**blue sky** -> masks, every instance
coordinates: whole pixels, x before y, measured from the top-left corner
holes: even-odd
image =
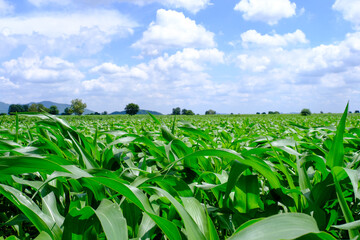
[[[298,112],[303,108],[309,108],[314,112],[342,112],[348,100],[352,111],[360,109],[360,0],[315,1],[311,0],[123,0],[0,0],[0,101],[8,103],[22,103],[47,100],[68,104],[73,98],[80,98],[95,112],[122,110],[130,101],[139,104],[141,108],[169,113],[176,107],[191,109],[196,113],[202,114],[210,108],[222,113],[253,113],[266,111]]]

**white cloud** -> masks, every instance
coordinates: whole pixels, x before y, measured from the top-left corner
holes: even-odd
[[[196,13],[201,10],[204,9],[211,4],[210,0],[76,0],[72,0],[77,3],[94,4],[102,4],[100,5],[116,2],[128,2],[134,4],[141,5],[141,6],[150,4],[157,3],[170,8],[178,8],[185,9],[190,12],[195,14]],[[30,0],[33,1],[39,1],[43,2],[47,0]],[[51,1],[55,1],[57,0],[53,0]]]
[[[301,88],[297,86],[311,86],[315,89],[320,91],[321,87],[329,89],[341,88],[343,93],[347,93],[347,90],[360,88],[360,77],[355,73],[359,73],[360,65],[360,33],[347,34],[345,39],[337,44],[321,45],[311,48],[286,49],[278,48],[255,48],[247,49],[246,54],[237,55],[234,59],[235,64],[243,71],[241,76],[245,86],[249,86],[249,89],[261,89],[265,91],[274,91],[275,87],[283,90],[282,94],[285,94],[285,89],[291,89],[291,85],[294,89]]]
[[[62,1],[56,0],[28,0],[31,4],[37,7],[42,7],[50,5],[56,5],[60,6],[75,5],[102,5],[100,6],[107,5],[117,2],[126,2],[139,5],[141,6],[156,3],[160,4],[167,7],[172,8],[184,9],[194,14],[210,5],[211,5],[211,0],[60,0]]]
[[[62,1],[56,0],[28,0],[28,2],[37,7],[41,7],[53,4],[56,5],[65,6],[70,4],[72,0],[60,0]]]
[[[266,47],[270,46],[275,47],[285,47],[291,44],[306,43],[310,42],[306,39],[305,35],[301,30],[297,29],[294,33],[289,33],[282,35],[277,34],[269,35],[268,34],[262,35],[255,30],[248,30],[248,31],[241,34],[241,36],[242,42],[245,47],[249,45],[250,44],[255,44],[259,46],[263,46]]]
[[[321,77],[320,81],[323,86],[333,88],[337,88],[345,86],[345,82],[343,77],[341,74],[337,74],[331,73],[329,74],[327,74],[322,77]]]
[[[332,7],[335,10],[340,11],[343,15],[344,19],[351,22],[358,28],[360,27],[360,1],[356,0],[336,0]]]
[[[2,76],[0,78],[0,84],[2,87],[2,89],[10,89],[19,88],[19,85],[15,84],[9,80],[9,79]]]
[[[195,0],[197,1],[191,0],[158,0],[157,2],[164,4],[167,6],[178,8],[183,8],[193,13],[196,13],[201,10],[205,8],[209,5],[210,5],[210,0]]]
[[[13,12],[14,7],[5,0],[0,0],[0,15],[8,14],[9,13]]]
[[[156,21],[151,23],[148,29],[143,34],[142,38],[131,46],[141,49],[147,54],[151,54],[155,55],[161,52],[162,50],[172,48],[210,48],[215,46],[214,38],[214,34],[206,30],[203,26],[196,24],[196,22],[184,16],[184,14],[176,11],[160,9],[157,13]]]
[[[279,20],[283,18],[287,18],[291,17],[295,15],[296,5],[288,0],[242,0],[233,8],[238,11],[243,12],[243,17],[245,20],[266,22],[267,24],[272,25],[277,24]]]
[[[45,56],[48,55],[57,55],[62,57],[74,54],[74,55],[79,56],[83,55],[87,56],[95,54],[102,50],[105,45],[117,39],[131,35],[137,23],[128,17],[121,14],[114,10],[109,10],[99,9],[97,10],[84,10],[81,12],[54,12],[50,14],[49,12],[39,12],[35,14],[31,14],[12,17],[6,17],[0,18],[0,39],[2,43],[0,47],[1,55],[6,56],[11,50],[22,47],[36,54]]]
[[[270,63],[270,59],[268,57],[262,56],[263,57],[250,56],[246,54],[242,54],[237,56],[237,64],[241,70],[249,70],[255,72],[263,72],[267,67]]]
[[[171,55],[165,54],[146,63],[142,63],[132,67],[126,66],[119,66],[113,63],[104,63],[91,69],[91,72],[99,74],[99,78],[83,81],[82,85],[89,95],[99,94],[106,98],[116,98],[118,102],[131,101],[135,101],[144,107],[156,108],[156,106],[173,106],[174,104],[189,105],[209,103],[218,100],[223,103],[225,100],[220,96],[229,95],[236,95],[237,86],[233,84],[218,83],[211,81],[210,77],[206,72],[211,64],[220,64],[224,63],[224,53],[216,49],[204,49],[200,50],[188,48]]]
[[[110,10],[87,10],[87,11],[68,13],[56,12],[58,13],[40,13],[32,15],[19,16],[15,17],[8,17],[0,18],[0,29],[7,29],[7,35],[16,35],[14,34],[27,35],[38,34],[53,38],[61,37],[65,37],[73,35],[79,35],[85,29],[93,29],[95,28],[107,35],[112,35],[117,34],[124,35],[131,34],[137,25],[134,21],[116,11]]]
[[[2,64],[3,66],[2,73],[14,82],[18,84],[24,85],[34,83],[40,83],[49,84],[61,82],[61,83],[80,80],[85,76],[78,70],[77,70],[73,64],[60,58],[48,56],[42,59],[38,57],[27,58],[25,57],[21,57],[17,59],[13,59]]]

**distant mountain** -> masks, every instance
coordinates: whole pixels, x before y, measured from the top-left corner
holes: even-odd
[[[143,110],[141,108],[137,114],[138,115],[144,115],[148,114],[148,112],[154,115],[163,115],[162,113],[154,111],[148,110]],[[114,111],[116,112],[112,112],[111,115],[125,115],[126,113],[126,111]]]
[[[25,104],[20,104],[23,105],[29,105],[29,106],[34,103],[41,104],[42,104],[47,108],[51,108],[49,107],[53,105],[57,106],[58,109],[60,114],[64,112],[65,108],[72,106],[69,104],[65,104],[48,101],[42,101],[40,102],[32,102]],[[8,104],[0,102],[0,113],[8,113],[8,109],[10,105],[11,104]],[[94,113],[94,111],[87,109],[85,109],[84,114],[87,114]]]
[[[0,102],[0,113],[8,113],[9,104],[5,104],[7,103]]]

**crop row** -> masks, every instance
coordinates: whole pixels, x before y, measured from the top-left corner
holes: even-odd
[[[356,239],[359,235],[359,205],[360,193],[358,189],[359,167],[360,119],[354,115],[347,116],[347,107],[343,115],[314,115],[306,117],[288,115],[270,116],[229,116],[155,117],[151,115],[142,117],[126,117],[96,116],[59,118],[46,114],[31,116],[24,115],[4,116],[0,121],[0,235],[15,239],[227,239]]]

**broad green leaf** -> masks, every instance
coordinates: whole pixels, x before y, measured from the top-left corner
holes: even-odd
[[[122,239],[127,240],[128,238],[128,232],[127,227],[126,220],[123,216],[120,207],[116,204],[106,199],[103,199],[100,204],[98,208],[94,211],[100,221],[101,224],[104,230],[106,236],[108,240]]]
[[[0,184],[0,192],[18,208],[22,211],[35,226],[40,232],[43,231],[47,232],[53,239],[61,239],[62,232],[55,222],[50,217],[40,210],[40,208],[27,196],[23,193],[16,189],[6,185]]]
[[[346,168],[344,168],[344,169],[351,181],[353,187],[353,191],[354,195],[357,199],[360,199],[360,191],[359,187],[360,175],[360,171],[358,170],[354,170]]]
[[[329,234],[324,232],[319,232],[321,233],[310,233],[303,236],[299,238],[296,238],[296,240],[336,240],[336,238]]]
[[[42,193],[42,195],[44,194],[44,196],[42,196],[42,208],[43,212],[46,214],[60,227],[62,226],[65,218],[59,213],[57,206],[56,196],[55,196],[54,192],[52,192],[46,191],[48,189],[45,189],[42,191],[47,193]]]
[[[202,150],[198,151],[186,156],[185,158],[189,157],[206,156],[210,156],[223,158],[227,158],[235,160],[237,160],[241,163],[254,169],[264,176],[268,180],[270,185],[274,188],[279,188],[282,186],[281,185],[278,178],[273,172],[269,166],[264,162],[261,161],[254,158],[250,160],[251,159],[245,159],[242,157],[237,153],[231,150],[225,149],[216,149],[212,150]]]
[[[205,236],[203,234],[200,230],[198,225],[197,225],[193,219],[183,206],[174,198],[167,192],[162,189],[155,187],[148,187],[155,190],[160,194],[165,196],[174,206],[178,212],[182,219],[184,223],[186,234],[188,239],[193,240],[199,240],[203,239],[205,240]]]
[[[72,208],[65,218],[64,225],[63,239],[70,239],[77,240],[88,239],[87,237],[92,235],[91,232],[91,228],[95,227],[98,222],[98,220],[95,216],[94,209],[88,206],[87,206],[80,209],[76,208]]]
[[[348,205],[345,199],[345,197],[341,188],[341,186],[339,180],[338,181],[340,173],[341,175],[342,169],[343,168],[335,166],[332,170],[332,173],[335,185],[336,192],[340,207],[341,207],[342,212],[344,215],[346,222],[349,223],[354,222],[354,218],[352,214],[353,214]],[[353,239],[357,236],[359,236],[359,231],[354,229],[350,229],[348,230],[350,238]]]
[[[100,177],[94,177],[92,178],[87,178],[86,181],[90,181],[98,184],[102,184],[125,196],[129,200],[151,217],[154,221],[162,230],[166,234],[169,239],[174,240],[181,239],[180,233],[174,224],[164,218],[155,215],[154,211],[151,206],[147,198],[144,193],[137,188],[125,184],[116,180]]]
[[[0,174],[18,175],[19,174],[36,172],[40,171],[46,173],[52,173],[53,171],[68,172],[65,168],[60,165],[69,164],[66,160],[61,163],[53,161],[44,157],[24,156],[10,156],[8,157],[0,157]]]
[[[182,197],[181,199],[183,203],[185,209],[189,214],[198,226],[201,231],[208,240],[209,238],[210,232],[208,224],[207,216],[204,208],[196,198],[190,197]]]
[[[233,207],[241,213],[246,213],[250,210],[259,208],[263,209],[263,207],[264,207],[259,195],[259,190],[258,179],[256,175],[242,175],[236,185],[235,190],[235,194],[234,198]]]
[[[284,213],[282,214],[278,214],[264,219],[246,227],[229,238],[229,240],[240,239],[262,240],[264,239],[269,240],[292,239],[300,237],[309,233],[318,233],[319,231],[315,220],[310,216],[305,214],[299,213]]]
[[[349,103],[348,103],[342,116],[338,126],[337,129],[335,137],[331,146],[331,148],[326,158],[327,162],[325,163],[331,168],[335,166],[343,166],[344,164],[343,157],[344,159],[344,155],[343,136],[344,136],[346,120],[348,112],[348,107]]]
[[[241,175],[241,174],[249,167],[241,163],[237,160],[234,160],[231,167],[227,183],[226,187],[225,198],[225,199],[228,198],[229,195],[232,189],[233,189]]]
[[[43,231],[44,232],[42,232],[33,240],[52,240],[51,236],[47,233]]]

